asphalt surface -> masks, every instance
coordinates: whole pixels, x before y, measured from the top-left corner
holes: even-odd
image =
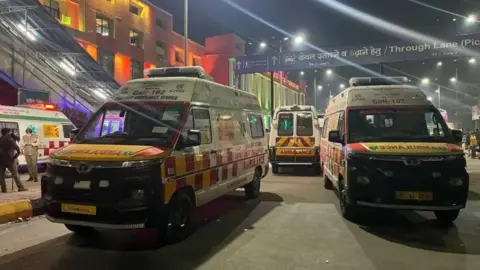
[[[338,200],[332,192],[323,189],[321,178],[310,174],[307,170],[289,171],[277,176],[269,175],[262,183],[262,193],[261,199],[246,201],[241,190],[224,197],[200,209],[196,216],[198,227],[195,233],[182,243],[164,247],[156,247],[153,240],[155,232],[146,230],[125,232],[113,231],[100,231],[92,238],[86,239],[73,235],[61,225],[51,223],[43,217],[38,217],[26,222],[0,225],[0,270],[83,269],[134,269],[138,270],[155,269],[304,269],[413,270],[420,269],[451,270],[480,269],[480,160],[470,161],[471,190],[469,204],[452,227],[444,228],[435,223],[433,214],[416,212],[380,213],[370,223],[359,225],[342,219],[338,211]]]

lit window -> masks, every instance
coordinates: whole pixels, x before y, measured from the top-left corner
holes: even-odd
[[[129,33],[130,41],[130,45],[138,48],[142,48],[143,44],[143,35],[142,33],[135,30],[130,30]]]
[[[108,19],[97,14],[96,19],[96,30],[97,34],[99,34],[103,36],[111,36],[112,32],[112,21]]]
[[[60,19],[60,11],[59,4],[58,0],[45,0],[43,5],[55,18]]]
[[[140,8],[138,6],[130,5],[130,13],[137,15],[141,14],[140,13]]]
[[[196,66],[200,66],[201,65],[200,62],[200,58],[197,57],[193,57],[193,65]]]
[[[184,60],[182,55],[180,51],[175,51],[175,61],[180,63],[184,63]]]

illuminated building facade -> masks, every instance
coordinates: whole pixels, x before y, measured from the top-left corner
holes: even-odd
[[[147,1],[133,0],[70,0],[66,1],[50,0],[39,0],[57,18],[59,22],[69,27],[78,41],[90,55],[94,59],[110,72],[118,83],[123,84],[130,79],[143,77],[143,69],[159,66],[184,66],[184,37],[173,31],[173,20],[172,15]],[[227,85],[233,85],[234,80],[240,82],[237,87],[258,95],[263,108],[269,111],[270,101],[270,88],[269,77],[262,74],[243,75],[238,78],[235,77],[231,58],[236,56],[245,54],[245,42],[236,35],[230,34],[206,38],[205,46],[189,41],[189,52],[187,65],[196,65],[203,66],[207,72],[218,82]],[[304,94],[298,85],[285,79],[281,87],[278,81],[278,75],[275,87],[276,98],[275,105],[298,104],[304,104]]]

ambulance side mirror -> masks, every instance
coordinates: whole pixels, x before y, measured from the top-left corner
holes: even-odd
[[[339,143],[343,143],[342,138],[341,140],[340,132],[337,130],[333,130],[331,131],[330,131],[328,135],[328,139],[330,142]]]
[[[190,147],[197,146],[201,145],[201,134],[200,130],[189,130],[187,133],[187,137],[185,143],[185,147]]]
[[[458,130],[451,130],[451,133],[456,143],[460,143],[462,142],[462,138],[463,136],[462,131]]]
[[[70,139],[74,139],[78,134],[80,130],[79,128],[74,128],[76,129],[72,129],[69,134]]]

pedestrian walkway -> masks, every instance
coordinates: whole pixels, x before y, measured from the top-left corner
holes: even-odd
[[[0,193],[0,204],[16,201],[27,200],[32,200],[40,198],[41,193],[40,192],[40,182],[27,182],[29,175],[27,174],[21,174],[20,177],[21,181],[28,190],[23,192],[18,192],[18,189],[15,184],[12,178],[6,178],[7,188],[7,193]],[[13,183],[13,189],[11,188]]]

